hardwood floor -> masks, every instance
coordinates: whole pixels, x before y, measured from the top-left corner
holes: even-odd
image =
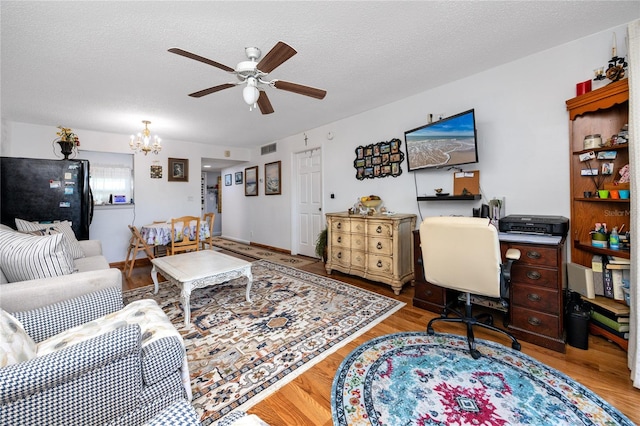
[[[248,410],[273,426],[310,425],[331,426],[331,388],[334,375],[342,360],[359,345],[375,337],[396,332],[425,330],[427,322],[437,314],[413,307],[414,288],[406,284],[401,294],[396,297],[389,286],[334,272],[331,277],[350,284],[391,297],[406,303],[406,306],[361,336],[352,341],[267,398]],[[634,388],[630,380],[626,352],[601,337],[589,336],[589,350],[582,350],[567,345],[565,355],[522,341],[522,352],[562,372],[582,384],[614,406],[635,423],[640,425],[640,389]],[[151,284],[149,263],[138,262],[130,279],[123,274],[123,291]],[[475,337],[500,342],[510,348],[510,341],[505,337],[478,329]],[[464,335],[460,325],[441,323],[434,327],[438,331]],[[299,269],[328,277],[323,263],[319,261]],[[244,256],[226,252],[231,255],[252,261]]]

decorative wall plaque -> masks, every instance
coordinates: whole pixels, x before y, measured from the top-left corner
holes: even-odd
[[[360,146],[355,149],[356,157],[354,161],[354,166],[356,169],[356,179],[361,180],[368,178],[380,178],[390,176],[397,177],[402,173],[401,164],[404,159],[404,153],[400,150],[401,141],[395,138],[390,141],[367,145],[368,146]]]

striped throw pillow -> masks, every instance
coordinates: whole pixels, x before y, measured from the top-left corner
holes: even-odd
[[[40,236],[35,236],[12,231],[0,230],[0,266],[9,283],[70,274],[74,271],[73,259],[63,239],[63,234]]]
[[[23,232],[31,233],[35,231],[43,231],[43,235],[48,234],[52,234],[58,232],[62,233],[73,258],[76,259],[85,257],[84,252],[77,239],[69,221],[64,221],[49,223],[44,223],[32,222],[16,218],[15,221],[18,231]]]

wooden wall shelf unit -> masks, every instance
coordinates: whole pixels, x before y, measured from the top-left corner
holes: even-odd
[[[482,199],[480,194],[476,194],[474,195],[459,195],[437,196],[418,196],[416,201],[469,201]]]
[[[620,169],[629,163],[628,143],[592,149],[584,149],[584,138],[589,135],[600,134],[603,142],[620,131],[629,120],[628,80],[624,79],[566,101],[566,107],[569,112],[570,148],[571,222],[571,239],[574,243],[571,247],[571,261],[590,268],[593,254],[602,254],[629,257],[628,251],[618,250],[605,250],[592,247],[590,233],[594,228],[596,223],[606,223],[609,231],[615,226],[620,228],[623,224],[628,231],[630,223],[630,200],[585,198],[584,192],[598,193],[592,176],[581,176],[581,170],[589,168],[585,162],[581,162],[579,156],[587,152],[616,151],[616,159],[594,159],[589,161],[590,167],[599,169],[597,180],[604,177],[602,184],[609,186],[618,179]],[[601,167],[604,162],[614,163],[613,174],[609,176],[601,176]]]

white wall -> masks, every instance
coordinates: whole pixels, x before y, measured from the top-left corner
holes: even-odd
[[[145,155],[140,153],[134,154],[134,206],[117,206],[95,210],[93,222],[90,227],[90,238],[102,240],[104,254],[109,262],[124,261],[130,235],[127,225],[132,224],[139,227],[157,220],[167,220],[173,217],[201,214],[201,158],[224,158],[224,151],[229,150],[232,155],[227,159],[244,161],[250,159],[250,151],[234,147],[219,147],[182,141],[163,140],[161,153]],[[52,142],[56,137],[56,126],[44,126],[3,120],[2,138],[0,152],[2,156],[55,159],[61,158],[57,144],[54,148]],[[73,128],[79,136],[82,150],[118,153],[131,153],[128,144],[129,136]],[[177,158],[187,158],[189,162],[189,182],[168,182],[168,157]],[[150,179],[150,167],[153,163],[163,166],[163,179]],[[76,158],[82,158],[82,152]]]
[[[292,225],[293,155],[318,146],[322,148],[324,212],[346,211],[361,195],[376,194],[382,197],[387,208],[397,212],[417,214],[421,218],[432,215],[470,215],[472,207],[478,207],[481,202],[416,202],[416,195],[433,194],[434,188],[452,189],[452,172],[434,171],[407,172],[406,162],[402,164],[403,174],[397,177],[357,180],[353,164],[355,147],[398,138],[404,142],[404,131],[425,124],[428,114],[444,113],[446,117],[471,108],[476,110],[480,163],[464,168],[481,170],[481,188],[486,201],[494,196],[505,197],[506,214],[536,214],[569,216],[569,170],[568,116],[564,101],[575,96],[575,83],[593,78],[593,69],[608,64],[613,30],[619,40],[625,40],[626,26],[620,26],[525,58],[376,109],[305,132],[308,138],[307,146],[303,133],[277,141],[277,153],[260,156],[259,149],[241,150],[234,147],[218,147],[181,141],[164,141],[161,155],[135,155],[135,209],[98,211],[90,230],[92,238],[101,238],[108,261],[115,262],[124,260],[128,238],[127,224],[143,225],[152,221],[180,215],[200,213],[200,161],[201,157],[224,158],[224,150],[231,150],[231,159],[249,162],[244,165],[223,170],[222,175],[243,171],[245,167],[259,165],[259,179],[264,180],[264,163],[282,160],[282,195],[264,196],[264,183],[260,182],[259,197],[245,197],[243,185],[222,186],[223,212],[222,235],[239,241],[252,242],[289,250],[293,248]],[[55,136],[55,126],[41,126],[4,120],[0,155],[54,159],[51,143]],[[84,149],[109,152],[128,152],[128,136],[75,129]],[[188,158],[190,162],[190,183],[166,182],[167,157]],[[164,167],[164,179],[149,179],[149,167],[154,160]],[[625,44],[618,42],[618,54],[627,56]],[[334,135],[332,141],[326,138],[328,131]]]
[[[576,96],[576,83],[593,78],[593,69],[608,64],[613,30],[617,33],[617,40],[625,40],[626,26],[621,26],[519,60],[316,129],[307,130],[308,145],[302,133],[279,141],[277,153],[262,157],[255,151],[250,165],[259,165],[261,175],[266,162],[281,160],[283,167],[283,195],[264,197],[262,184],[259,197],[245,197],[235,188],[225,199],[225,205],[243,206],[245,210],[242,215],[227,218],[223,224],[223,235],[243,241],[251,241],[287,249],[295,247],[290,225],[292,198],[291,190],[293,153],[321,146],[323,158],[323,212],[347,211],[359,196],[373,194],[381,196],[387,209],[397,212],[418,214],[418,224],[423,217],[435,215],[471,215],[472,207],[479,207],[481,201],[416,202],[416,195],[433,195],[436,187],[449,192],[453,189],[453,171],[429,170],[409,173],[404,161],[401,176],[372,179],[356,180],[354,164],[355,147],[399,138],[404,152],[404,131],[426,124],[428,114],[452,115],[474,107],[479,141],[479,164],[463,166],[465,170],[481,170],[480,184],[484,203],[494,197],[505,198],[505,214],[552,215],[570,216],[568,116],[565,101]],[[618,42],[618,54],[627,56],[625,44]],[[334,137],[331,141],[326,137],[330,131]]]

